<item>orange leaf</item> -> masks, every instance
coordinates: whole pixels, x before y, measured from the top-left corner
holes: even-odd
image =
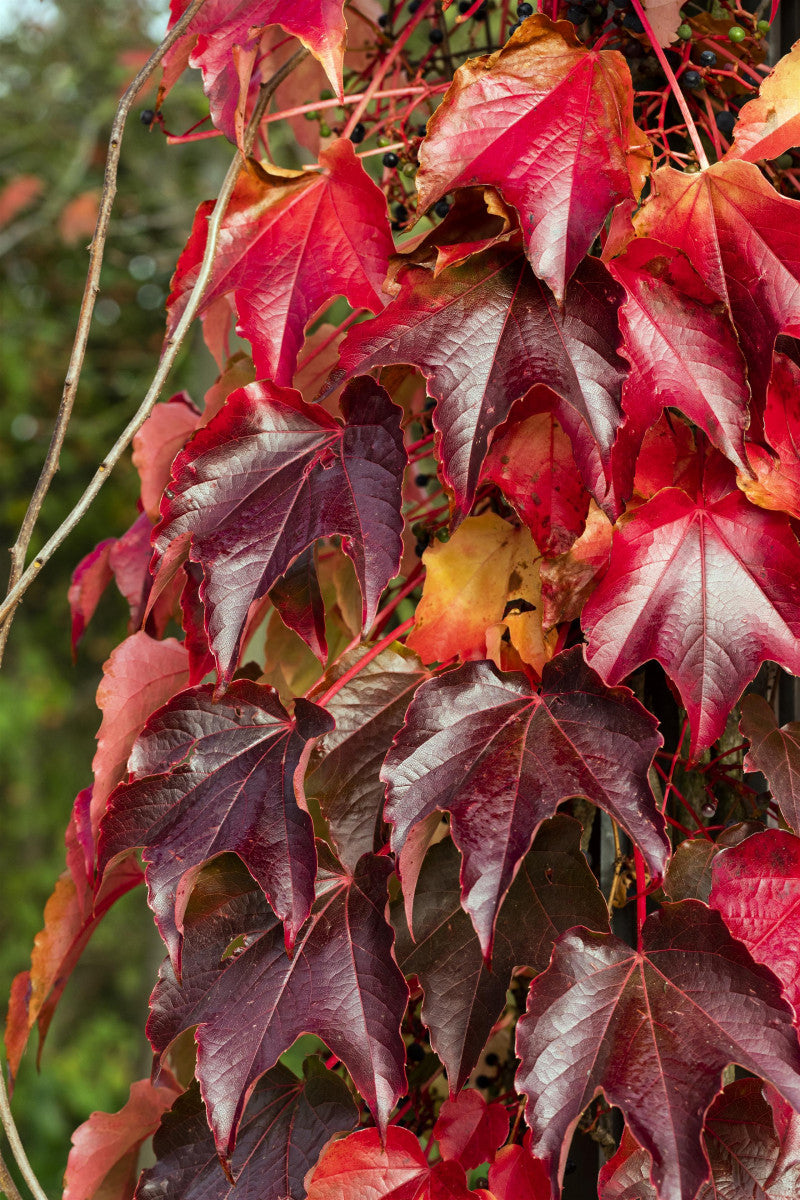
[[[759,88],[759,95],[742,107],[734,132],[734,142],[725,159],[741,159],[752,162],[762,159],[773,159],[789,149],[800,144],[800,41],[778,63]]]

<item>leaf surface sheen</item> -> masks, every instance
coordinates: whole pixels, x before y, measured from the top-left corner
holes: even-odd
[[[420,169],[416,178],[422,210],[456,187],[493,185],[517,209],[526,241],[526,252],[537,275],[546,282],[560,301],[564,298],[568,281],[587,252],[612,208],[622,200],[638,198],[650,161],[649,142],[633,121],[631,74],[618,51],[590,51],[581,45],[571,22],[554,22],[535,14],[494,54],[470,60],[457,70],[451,87],[430,122],[420,152]]]
[[[307,701],[298,701],[293,721],[272,690],[244,680],[235,682],[224,696],[214,702],[211,684],[185,690],[150,718],[132,753],[129,766],[133,778],[116,790],[101,828],[99,857],[101,868],[127,850],[143,845],[150,906],[179,973],[183,916],[197,869],[216,855],[230,850],[240,855],[285,925],[287,946],[291,946],[313,903],[316,860],[311,820],[295,788],[295,775],[307,752],[307,743],[332,726],[327,713]]]
[[[236,667],[250,605],[271,590],[299,555],[322,536],[342,535],[344,549],[354,563],[362,593],[364,625],[372,624],[383,588],[398,571],[402,552],[401,481],[406,460],[398,409],[374,380],[364,378],[352,381],[343,395],[344,425],[317,406],[306,405],[295,391],[260,381],[234,392],[221,411],[175,460],[171,490],[162,505],[162,519],[153,536],[157,561],[165,558],[178,537],[192,534],[191,558],[204,568],[201,596],[205,607],[207,633],[224,683],[229,682]]]
[[[642,954],[615,938],[578,929],[565,933],[556,945],[549,969],[532,982],[526,1014],[517,1027],[517,1052],[521,1060],[516,1086],[527,1096],[526,1120],[533,1130],[532,1151],[546,1160],[555,1188],[566,1153],[568,1134],[591,1098],[601,1087],[610,1103],[620,1107],[635,1139],[653,1158],[652,1178],[661,1200],[692,1200],[710,1171],[700,1144],[705,1112],[720,1089],[722,1069],[731,1061],[772,1082],[790,1103],[800,1110],[800,1051],[790,1009],[782,997],[775,977],[729,935],[719,915],[696,900],[667,905],[645,921]]]
[[[487,1193],[474,1193],[468,1188],[464,1169],[458,1163],[444,1160],[430,1166],[415,1134],[402,1127],[390,1126],[383,1145],[376,1129],[363,1129],[330,1144],[306,1179],[308,1200],[472,1200]]]
[[[451,811],[453,839],[463,855],[461,900],[476,929],[484,955],[490,956],[496,914],[539,825],[566,799],[583,795],[613,816],[640,847],[655,877],[664,874],[669,844],[647,778],[653,755],[662,742],[654,720],[627,689],[609,689],[585,663],[580,646],[560,654],[544,667],[541,695],[519,674],[500,675],[486,662],[468,664],[420,686],[385,763],[383,777],[388,784],[385,817],[393,824],[392,847],[400,852],[411,829],[436,809]]]
[[[731,492],[724,480],[718,489],[713,482],[693,498],[679,488],[665,488],[633,513],[631,519],[614,533],[609,568],[583,611],[582,623],[588,639],[587,660],[609,683],[616,683],[650,659],[658,660],[678,688],[692,725],[692,753],[711,744],[721,735],[729,712],[763,661],[771,659],[794,673],[800,670],[800,548],[785,516],[753,507],[738,493]]]
[[[251,342],[257,375],[284,387],[291,384],[306,325],[323,305],[342,294],[353,307],[377,312],[384,306],[381,290],[393,246],[384,196],[365,171],[349,140],[340,139],[320,153],[321,172],[270,173],[252,160],[243,169],[223,219],[211,277],[203,295],[200,316],[221,297],[232,293],[238,316],[237,331]],[[168,302],[167,335],[175,330],[197,277],[207,242],[208,220],[215,202],[203,202],[196,213],[193,229],[176,269]]]
[[[465,1170],[473,1169],[488,1161],[493,1161],[499,1148],[505,1141],[509,1132],[509,1115],[501,1103],[488,1104],[482,1094],[473,1088],[467,1088],[443,1103],[433,1130],[433,1135],[438,1141],[442,1157],[459,1162]]]
[[[257,1083],[243,1118],[239,1139],[229,1165],[236,1184],[232,1184],[222,1172],[199,1089],[194,1084],[163,1118],[152,1144],[157,1163],[143,1173],[135,1194],[137,1200],[259,1200],[280,1196],[284,1200],[305,1200],[303,1179],[332,1135],[353,1129],[359,1115],[344,1080],[321,1067],[301,1080],[279,1063]]]
[[[445,481],[453,488],[461,513],[470,509],[492,431],[508,417],[512,404],[538,382],[549,386],[563,401],[557,414],[576,445],[576,436],[567,418],[584,430],[606,463],[622,416],[619,397],[628,366],[618,353],[621,343],[617,312],[625,294],[598,259],[585,259],[568,286],[562,310],[548,290],[532,273],[517,243],[498,246],[435,274],[430,269],[412,265],[401,273],[399,295],[375,318],[351,329],[342,345],[339,370],[348,377],[388,363],[408,363],[419,368],[427,380],[429,394],[438,401],[432,419],[440,437],[439,449]]]

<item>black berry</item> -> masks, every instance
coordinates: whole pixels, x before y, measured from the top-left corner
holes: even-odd
[[[482,1074],[477,1076],[475,1082],[477,1087],[482,1089],[489,1088],[493,1082],[488,1076]]]
[[[534,14],[534,8],[530,3],[524,2],[517,5],[517,14],[519,18],[524,19]]]
[[[366,135],[366,129],[364,125],[359,122],[354,127],[350,134],[350,140],[355,144],[361,143],[364,139]]]
[[[421,1062],[425,1057],[425,1051],[423,1047],[417,1043],[413,1043],[407,1047],[407,1056],[410,1062]]]
[[[711,68],[715,66],[717,61],[717,56],[712,50],[704,50],[699,57],[699,63],[702,67]]]
[[[389,21],[387,14],[381,14],[378,18],[377,22],[380,27],[384,28],[388,25]]]
[[[636,13],[628,13],[623,20],[623,28],[635,33],[644,33],[644,27],[640,18]]]
[[[439,199],[434,206],[434,211],[436,215],[442,218],[446,216],[449,211],[451,206],[449,201],[445,199]]]
[[[459,13],[463,15],[465,13],[472,7],[473,0],[459,0],[458,9]]]
[[[443,31],[437,27],[433,27],[429,33],[429,41],[434,44],[439,44],[443,42],[444,38]]]
[[[498,1066],[500,1061],[499,1057],[495,1052],[491,1052],[485,1055],[485,1062],[487,1066],[494,1067]]]
[[[407,219],[408,213],[407,207],[399,202],[393,209],[393,215],[395,220],[399,222],[403,222]]]
[[[686,70],[681,77],[681,82],[684,87],[690,90],[694,90],[698,88],[702,85],[702,78],[699,72],[695,70]]]
[[[586,13],[584,9],[575,5],[571,5],[567,10],[566,15],[566,19],[577,25],[581,25],[586,18]]]
[[[427,543],[420,540],[415,543],[414,552],[417,557],[421,557],[427,548]]]
[[[422,0],[410,0],[408,7],[409,12],[414,13],[419,9]]]
[[[150,126],[153,122],[155,118],[155,111],[149,108],[141,111],[140,114],[140,120],[143,125]]]
[[[382,161],[384,166],[389,168],[393,168],[397,166],[399,162],[399,159],[396,153],[389,151],[383,155]]]
[[[731,138],[736,121],[734,114],[727,110],[723,110],[716,114],[715,120],[718,130],[727,138]]]
[[[423,487],[427,487],[431,480],[431,476],[427,474],[419,474],[415,476],[414,481],[415,485],[421,488]]]
[[[427,128],[426,124],[422,123],[417,126],[417,133],[419,137],[425,137],[427,132]]]
[[[615,8],[624,10],[629,9],[632,5],[632,0],[613,0],[614,6]]]

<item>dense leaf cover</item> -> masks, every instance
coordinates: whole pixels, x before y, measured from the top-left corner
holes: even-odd
[[[161,104],[186,65],[200,68],[214,128],[239,146],[260,90],[299,42],[310,54],[281,85],[224,213],[199,316],[221,374],[201,409],[183,394],[157,406],[134,442],[142,504],[123,537],[107,539],[76,567],[69,598],[75,647],[112,577],[130,606],[130,635],[106,663],[93,785],[77,798],[67,834],[68,855],[31,962],[13,986],[5,1046],[14,1074],[34,1023],[43,1038],[60,993],[98,921],[120,895],[142,882],[166,949],[146,1024],[155,1070],[118,1114],[95,1114],[76,1132],[65,1196],[152,1200],[557,1200],[570,1170],[570,1146],[598,1143],[607,1161],[580,1193],[615,1200],[790,1199],[800,1186],[800,725],[777,725],[773,666],[800,677],[800,181],[790,149],[800,139],[799,47],[768,72],[761,24],[726,2],[681,15],[673,0],[521,5],[516,25],[505,0],[468,3],[209,0],[165,60]],[[200,204],[166,304],[169,338],[202,271],[215,201]],[[155,1161],[136,1182],[135,1152],[152,1132]]]

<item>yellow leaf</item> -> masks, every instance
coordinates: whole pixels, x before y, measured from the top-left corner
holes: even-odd
[[[503,645],[510,643],[521,659],[539,673],[554,651],[555,635],[543,635],[541,614],[540,555],[527,527],[517,528],[493,513],[466,519],[447,544],[436,543],[424,553],[426,577],[415,626],[406,643],[427,663],[445,661],[455,656],[465,660],[491,657],[500,666]]]

